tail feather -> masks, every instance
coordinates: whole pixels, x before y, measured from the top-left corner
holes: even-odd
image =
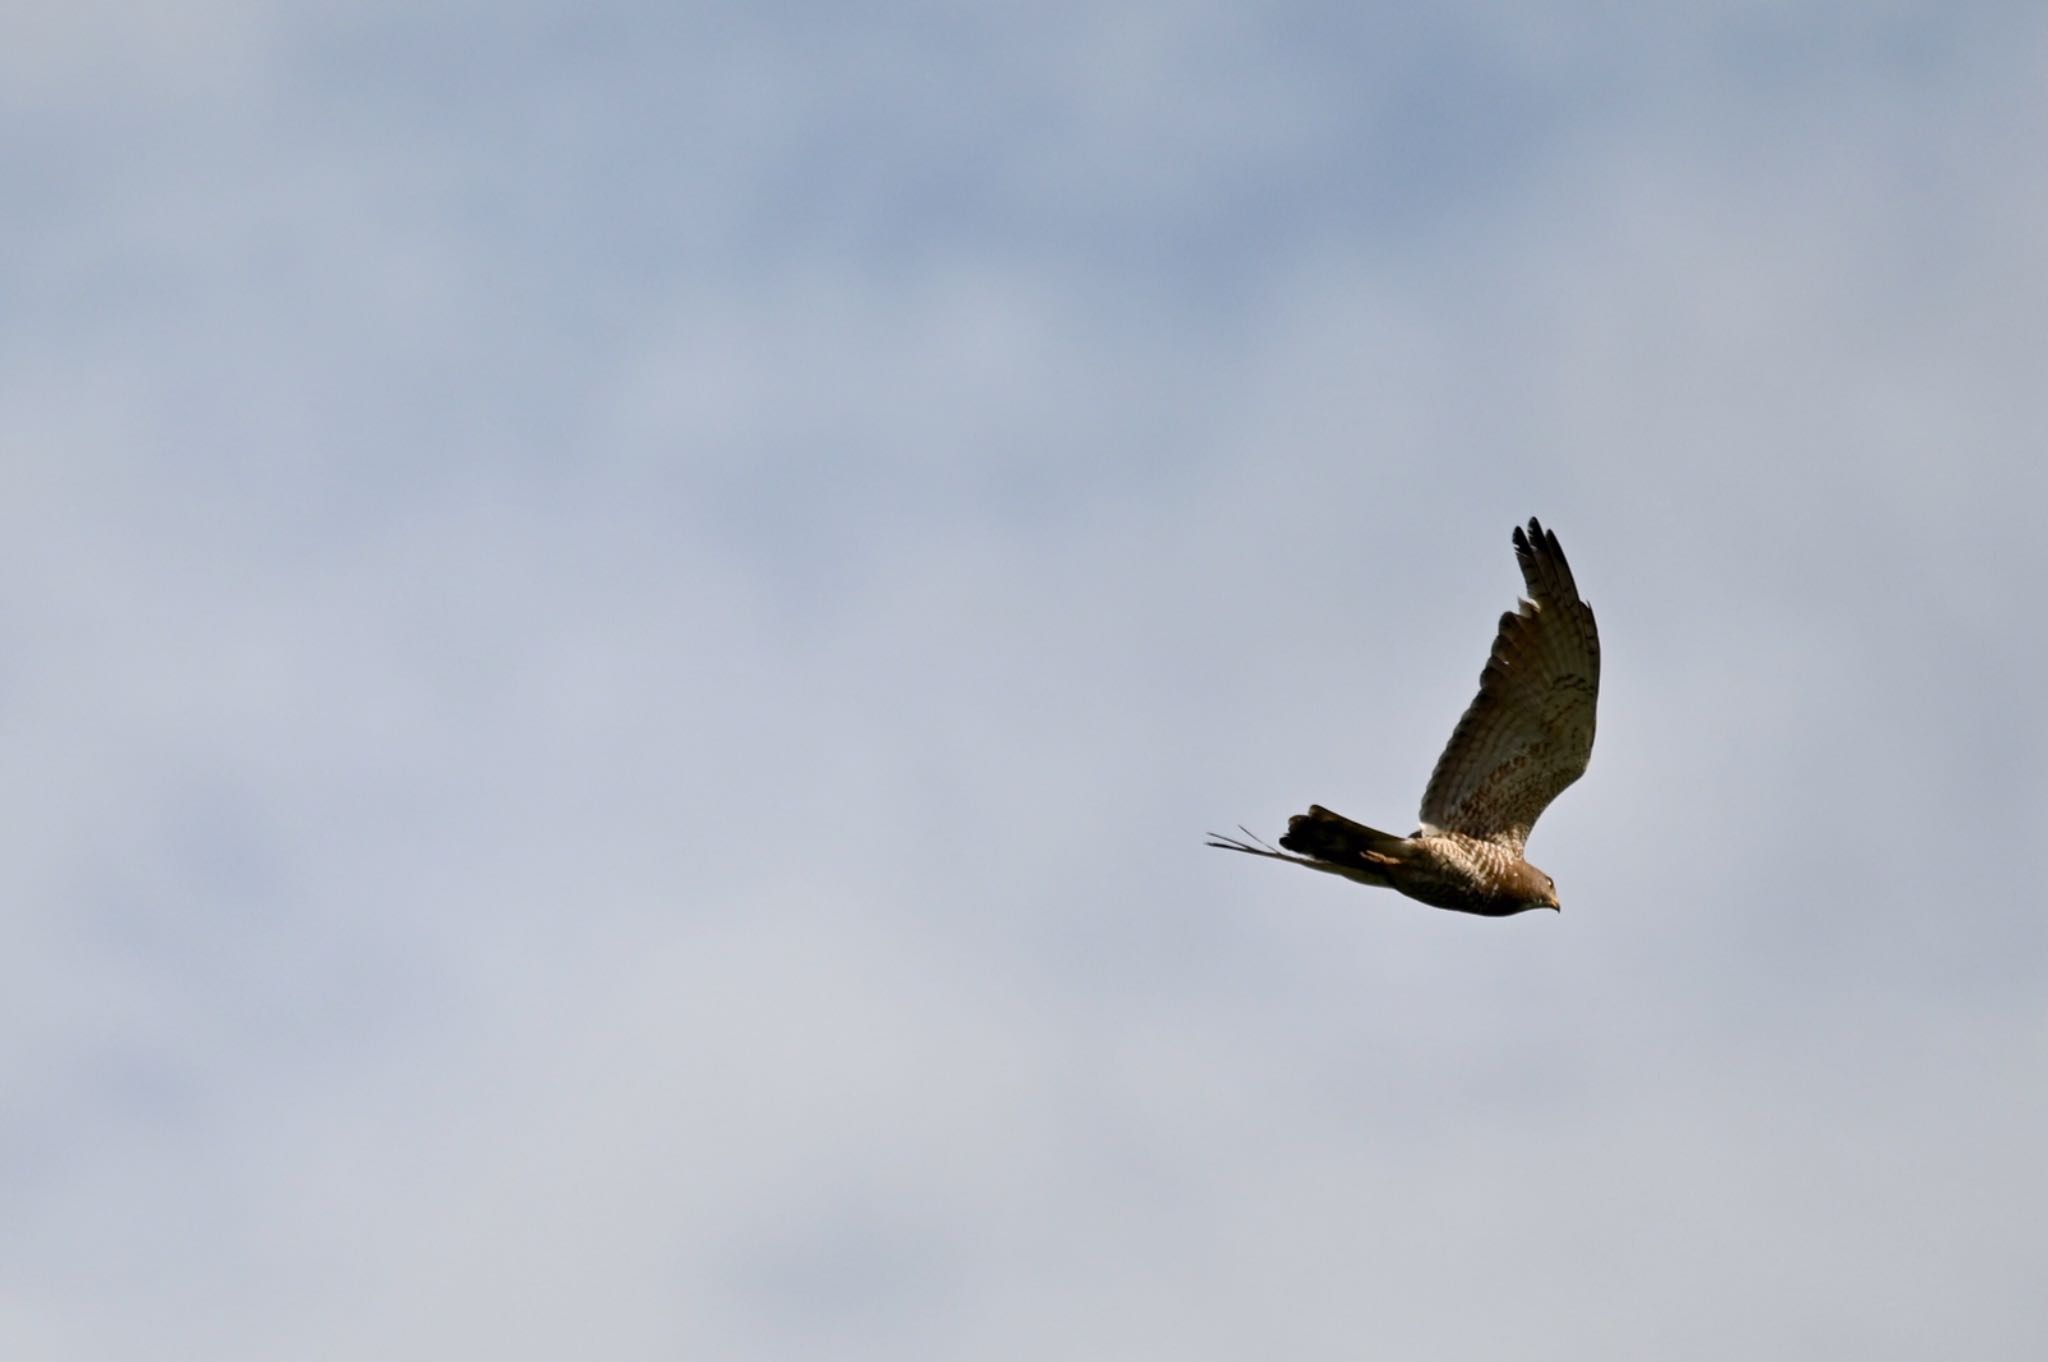
[[[1307,813],[1290,817],[1287,833],[1278,840],[1281,847],[1320,861],[1366,870],[1382,869],[1397,858],[1405,839],[1387,834],[1339,815],[1318,805],[1312,805]]]
[[[1308,813],[1291,817],[1288,831],[1278,842],[1286,851],[1275,850],[1246,831],[1244,840],[1211,833],[1209,846],[1275,859],[1374,886],[1391,886],[1390,871],[1397,869],[1405,839],[1388,835],[1313,805]]]

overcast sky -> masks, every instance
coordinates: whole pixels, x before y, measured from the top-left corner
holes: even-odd
[[[2025,3],[1191,3],[591,5],[202,0],[163,9],[15,0],[0,24],[0,1354],[19,1359],[875,1359],[2025,1360],[2048,1356],[2048,898],[2042,891],[2048,358],[2048,11]],[[1595,760],[1532,839],[1566,909],[1492,922],[1201,847],[1209,828],[1276,833],[1311,800],[1401,832],[1519,586],[1508,531],[1533,513],[1558,531],[1600,620],[1607,669]]]

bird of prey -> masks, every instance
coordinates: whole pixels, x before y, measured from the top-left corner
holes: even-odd
[[[1541,812],[1586,770],[1593,745],[1600,659],[1594,612],[1581,598],[1557,538],[1533,518],[1512,533],[1516,555],[1530,598],[1503,616],[1476,696],[1457,725],[1423,794],[1418,831],[1405,838],[1381,832],[1317,806],[1292,817],[1276,851],[1242,828],[1251,843],[1211,833],[1210,846],[1277,859],[1375,886],[1385,886],[1435,907],[1487,916],[1505,916],[1535,908],[1561,909],[1552,878],[1523,859],[1526,840]]]

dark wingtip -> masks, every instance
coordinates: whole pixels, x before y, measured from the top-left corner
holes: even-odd
[[[1576,595],[1576,586],[1567,560],[1555,533],[1544,528],[1539,518],[1531,516],[1526,530],[1517,526],[1513,536],[1516,552],[1532,591],[1539,589],[1536,575],[1540,564],[1543,575],[1558,595],[1568,597]]]

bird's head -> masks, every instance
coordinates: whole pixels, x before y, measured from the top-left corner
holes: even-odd
[[[1524,863],[1523,887],[1526,893],[1527,906],[1531,908],[1547,908],[1561,913],[1561,905],[1553,878],[1535,867]]]

